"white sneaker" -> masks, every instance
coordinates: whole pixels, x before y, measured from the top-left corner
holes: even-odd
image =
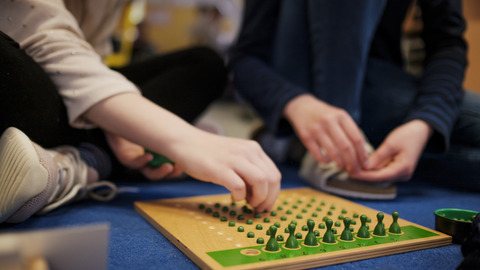
[[[112,183],[106,181],[89,183],[87,176],[87,165],[81,160],[77,148],[64,146],[50,150],[46,150],[34,143],[22,132],[12,127],[4,131],[0,139],[0,222],[18,223],[24,221],[34,214],[43,214],[75,200],[84,198],[88,195],[98,200],[109,200],[115,196],[116,188]],[[92,191],[99,186],[105,186],[110,189],[106,195],[96,194]]]

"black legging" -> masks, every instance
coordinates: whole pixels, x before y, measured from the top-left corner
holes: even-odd
[[[8,127],[16,127],[28,135],[33,141],[46,148],[62,145],[77,145],[82,142],[90,142],[102,148],[111,154],[100,129],[86,130],[72,128],[68,123],[66,109],[55,86],[49,77],[39,65],[19,47],[17,43],[4,34],[0,32],[0,129],[1,134]],[[157,104],[190,122],[194,121],[212,101],[218,98],[224,91],[227,75],[223,60],[214,52],[207,48],[192,48],[152,58],[144,62],[118,69],[119,72],[123,74],[140,88],[144,96]],[[118,167],[113,157],[114,169]]]

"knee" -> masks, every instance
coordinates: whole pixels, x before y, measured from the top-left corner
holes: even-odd
[[[227,81],[227,70],[226,66],[225,61],[219,54],[212,49],[207,47],[195,47],[189,50],[196,67],[204,82],[208,82],[209,85],[221,92],[225,89]]]

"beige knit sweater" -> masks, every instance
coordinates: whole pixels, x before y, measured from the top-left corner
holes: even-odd
[[[102,60],[111,50],[110,37],[121,15],[124,4],[129,0],[0,0],[0,30],[18,42],[23,50],[41,65],[56,85],[66,105],[71,125],[80,128],[94,127],[82,117],[83,113],[96,103],[119,93],[130,92],[140,93],[136,86],[118,73],[111,70],[103,64]],[[26,80],[29,74],[25,74]]]

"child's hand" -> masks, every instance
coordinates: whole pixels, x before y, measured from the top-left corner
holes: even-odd
[[[154,167],[148,166],[148,163],[153,160],[153,155],[150,153],[146,153],[143,147],[111,133],[105,132],[107,140],[112,150],[121,164],[129,168],[139,170],[147,178],[151,180],[158,180],[164,178],[170,178],[179,176],[182,172],[178,167],[168,163],[166,163],[158,167]]]
[[[173,159],[178,166],[189,175],[200,180],[211,182],[224,186],[231,192],[232,200],[237,201],[245,199],[256,211],[260,212],[272,209],[280,189],[280,185],[281,175],[277,168],[270,158],[266,155],[257,142],[253,141],[215,135],[200,130],[200,134],[190,135],[188,140],[183,140],[174,147],[176,154]]]

